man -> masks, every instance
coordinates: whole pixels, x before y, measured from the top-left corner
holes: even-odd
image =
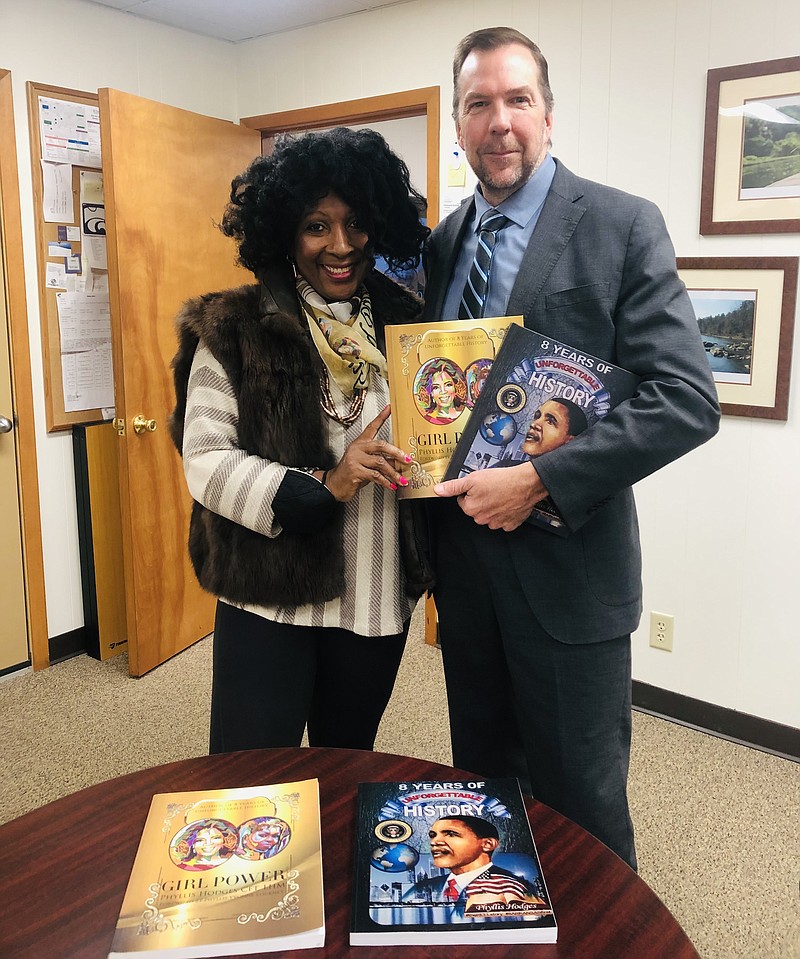
[[[426,318],[448,320],[460,315],[523,315],[527,327],[637,373],[642,378],[637,394],[578,437],[517,466],[479,471],[437,486],[436,522],[439,547],[436,593],[455,765],[487,777],[516,775],[534,795],[591,831],[635,868],[636,860],[626,793],[631,723],[630,633],[638,626],[642,603],[640,547],[631,485],[710,438],[718,429],[719,407],[691,304],[676,272],[674,253],[661,215],[652,203],[577,177],[550,156],[553,98],[544,56],[530,39],[510,28],[493,28],[472,33],[459,44],[454,61],[454,115],[459,142],[480,182],[474,196],[436,228],[427,250]],[[571,531],[565,539],[524,522],[533,506],[550,494]],[[488,272],[488,285],[482,290],[473,266]],[[476,255],[479,228],[485,259]]]
[[[470,896],[479,896],[484,901],[508,902],[515,899],[538,898],[535,889],[526,880],[492,864],[492,856],[499,844],[499,836],[496,827],[490,822],[479,817],[465,815],[438,819],[431,826],[429,833],[431,856],[436,867],[450,870],[448,875],[421,879],[405,894],[404,899],[423,899],[429,902],[441,902],[464,905]]]
[[[575,403],[567,399],[546,400],[534,413],[523,441],[520,447],[520,451],[530,457],[537,457],[553,450],[575,438],[587,428],[587,421],[584,411]],[[518,460],[507,460],[494,465],[508,465],[519,462]]]
[[[575,438],[587,428],[586,418],[582,409],[570,400],[548,400],[537,409],[530,424],[524,441],[520,449],[528,455],[534,457],[548,452]]]

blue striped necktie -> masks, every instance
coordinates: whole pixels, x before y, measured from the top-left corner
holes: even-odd
[[[488,280],[498,232],[506,227],[512,221],[492,207],[484,213],[480,220],[477,248],[462,295],[458,315],[458,319],[473,319],[483,317],[488,289]]]

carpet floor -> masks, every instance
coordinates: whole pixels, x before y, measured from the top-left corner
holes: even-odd
[[[642,878],[651,886],[677,918],[704,959],[800,959],[800,920],[797,895],[800,876],[800,764],[642,713],[635,712],[629,793]],[[140,679],[129,678],[125,654],[102,663],[82,655],[35,674],[27,670],[0,680],[0,823],[79,789],[145,767],[206,754],[207,748],[211,661],[211,638],[200,642]],[[380,726],[376,749],[448,764],[451,760],[440,652],[424,644],[422,616],[416,613],[394,694]]]

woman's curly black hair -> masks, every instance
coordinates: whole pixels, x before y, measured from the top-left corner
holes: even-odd
[[[328,194],[335,194],[354,211],[369,237],[368,253],[385,257],[391,268],[414,266],[418,263],[422,245],[430,230],[419,222],[418,204],[424,204],[424,198],[411,186],[407,165],[390,148],[382,136],[373,130],[356,130],[340,127],[329,131],[308,133],[300,136],[285,134],[279,137],[270,156],[257,158],[250,167],[232,181],[229,203],[219,228],[238,243],[238,261],[258,277],[267,264],[292,254],[300,221],[310,207]]]

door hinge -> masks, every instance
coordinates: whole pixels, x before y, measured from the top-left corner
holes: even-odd
[[[124,418],[115,418],[112,420],[112,424],[119,436],[125,436],[125,422]]]

